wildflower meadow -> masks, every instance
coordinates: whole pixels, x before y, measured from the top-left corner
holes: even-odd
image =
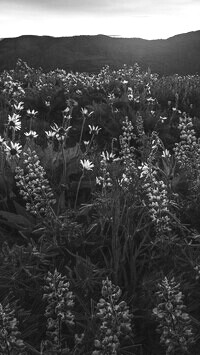
[[[0,73],[0,355],[180,355],[185,354],[198,355],[200,351],[200,76],[196,75],[160,77],[149,69],[145,72],[136,64],[115,70],[106,65],[96,74],[66,72],[60,68],[47,73],[40,69],[35,69],[19,59],[14,69]]]

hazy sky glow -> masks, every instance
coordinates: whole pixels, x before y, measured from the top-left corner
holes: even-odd
[[[0,38],[11,37],[15,37],[27,34],[56,36],[93,35],[98,34],[113,35],[123,37],[138,37],[148,39],[168,38],[176,34],[192,31],[200,30],[199,20],[200,16],[200,0],[170,0],[166,1],[162,0],[0,0]]]

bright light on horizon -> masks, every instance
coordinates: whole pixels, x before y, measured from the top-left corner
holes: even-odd
[[[17,37],[23,35],[42,35],[58,37],[67,37],[83,35],[94,35],[101,34],[116,37],[152,39],[165,39],[181,33],[200,30],[199,20],[200,14],[200,1],[196,0],[168,0],[168,4],[163,4],[156,0],[151,0],[151,7],[148,0],[140,0],[140,3],[134,3],[134,0],[116,0],[116,6],[111,2],[104,0],[92,2],[89,0],[61,0],[33,0],[0,0],[0,34],[1,38]],[[105,7],[105,12],[102,11]]]

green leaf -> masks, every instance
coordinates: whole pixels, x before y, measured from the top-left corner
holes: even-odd
[[[25,218],[29,220],[31,224],[35,224],[35,219],[30,213],[26,211],[25,207],[24,207],[14,200],[13,199],[13,203],[15,207],[16,213],[18,215],[24,216]]]
[[[1,222],[6,224],[10,226],[18,229],[19,227],[26,228],[30,228],[32,227],[32,223],[31,222],[28,218],[24,217],[24,216],[9,212],[5,211],[0,211],[0,214]]]

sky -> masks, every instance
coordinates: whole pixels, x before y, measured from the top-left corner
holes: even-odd
[[[58,37],[66,36],[89,35],[93,35],[102,34],[110,36],[129,37],[137,37],[147,39],[165,39],[175,35],[192,31],[200,30],[199,17],[200,19],[200,0],[96,0],[0,0],[0,38],[15,37],[23,35],[46,35]]]

